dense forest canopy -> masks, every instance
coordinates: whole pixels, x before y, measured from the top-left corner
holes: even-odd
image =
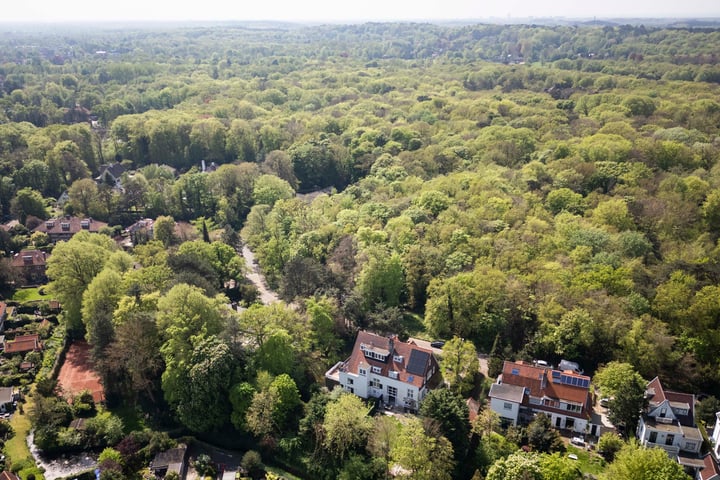
[[[357,451],[365,436],[342,446],[315,436],[313,410],[332,412],[350,400],[313,396],[299,425],[294,420],[301,401],[310,399],[325,369],[339,358],[352,335],[344,327],[439,338],[463,337],[494,359],[572,359],[590,373],[613,360],[630,363],[646,380],[659,375],[668,389],[720,395],[720,246],[720,67],[716,53],[720,30],[631,26],[578,26],[371,24],[342,26],[248,28],[238,25],[93,30],[87,27],[5,31],[0,42],[0,209],[29,227],[50,216],[56,200],[66,195],[63,213],[90,216],[124,228],[142,217],[158,218],[155,238],[124,257],[109,243],[82,237],[55,248],[95,254],[93,274],[62,291],[63,265],[55,259],[52,289],[74,307],[64,315],[70,334],[87,336],[99,356],[113,345],[104,376],[118,381],[115,394],[134,384],[137,397],[167,402],[180,422],[193,431],[206,432],[229,424],[267,440],[298,431],[332,473],[347,452]],[[242,278],[243,266],[231,261],[236,231],[253,250],[271,286],[299,309],[252,306],[238,317],[224,308],[225,280]],[[173,232],[172,220],[195,221],[203,235],[224,229],[222,242],[180,242]],[[0,236],[5,255],[48,240],[19,227]],[[148,333],[148,359],[144,366],[124,366],[133,328]],[[122,190],[95,179],[107,163],[123,164]],[[211,398],[200,377],[205,368],[223,398]],[[199,416],[197,397],[212,402],[212,415]],[[422,435],[418,425],[404,425],[404,436]],[[361,433],[371,428],[364,417],[356,419]],[[434,446],[447,458],[446,439]],[[283,455],[299,454],[286,442]],[[108,305],[96,298],[109,289]]]

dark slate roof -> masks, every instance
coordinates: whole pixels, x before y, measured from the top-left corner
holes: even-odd
[[[187,449],[188,448],[183,446],[161,452],[157,454],[151,463],[151,469],[160,469],[167,468],[171,465],[181,464],[184,462]]]

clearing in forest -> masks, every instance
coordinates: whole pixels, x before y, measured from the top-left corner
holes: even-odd
[[[95,372],[93,363],[90,357],[90,347],[88,343],[84,341],[75,341],[69,348],[59,374],[58,379],[58,385],[62,390],[63,396],[69,399],[74,395],[78,394],[84,390],[89,390],[92,394],[93,398],[96,403],[104,401],[104,390],[97,373]]]

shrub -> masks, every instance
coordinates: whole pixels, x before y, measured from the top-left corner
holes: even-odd
[[[249,450],[243,456],[241,461],[241,465],[251,476],[255,477],[257,473],[261,473],[264,467],[262,463],[261,455],[257,451]]]

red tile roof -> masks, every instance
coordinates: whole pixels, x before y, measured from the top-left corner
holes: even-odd
[[[585,387],[554,382],[552,372],[559,372],[563,375],[585,381],[589,386],[590,378],[570,371],[563,372],[545,367],[528,364],[521,361],[513,362],[506,361],[503,366],[502,383],[505,384],[523,387],[529,390],[531,396],[537,398],[547,398],[557,400],[561,400],[583,405],[583,412],[570,412],[562,410],[565,415],[585,416],[589,415],[590,401],[589,387]],[[539,408],[551,411],[562,411],[545,405],[534,405],[533,408]],[[527,396],[524,403],[528,403]]]
[[[695,396],[691,394],[669,391],[665,391],[658,377],[656,377],[649,382],[646,388],[649,399],[649,407],[654,408],[667,400],[673,409],[673,413],[681,424],[685,426],[695,426],[694,413]],[[684,415],[677,411],[678,408],[686,409],[688,413]]]
[[[646,388],[646,392],[648,392],[648,399],[651,404],[659,404],[666,400],[665,393],[660,381],[658,377],[656,377],[649,382]]]
[[[68,217],[48,219],[42,223],[33,231],[46,233],[52,238],[56,236],[68,237],[83,230],[96,233],[103,227],[107,226],[107,223],[90,218]]]
[[[46,265],[47,253],[37,250],[23,250],[13,256],[11,263],[13,267],[20,268],[31,266],[42,266]]]
[[[398,380],[421,387],[425,384],[428,372],[434,367],[437,372],[437,363],[431,351],[414,344],[402,342],[396,337],[385,337],[364,331],[359,331],[351,356],[348,360],[347,365],[348,371],[357,374],[361,366],[369,369],[374,366],[380,368],[382,376],[390,377],[389,372],[394,371],[398,373]],[[378,352],[376,353],[388,356],[385,362],[365,356],[364,350]],[[416,366],[420,370],[407,371],[411,357],[422,362]],[[402,361],[396,361],[394,357],[402,357]]]
[[[20,480],[20,477],[13,473],[8,471],[4,471],[0,473],[0,480]]]
[[[720,479],[720,468],[717,462],[711,453],[707,453],[703,458],[704,468],[700,471],[699,476],[699,480],[715,480]]]
[[[42,344],[39,335],[35,334],[29,335],[17,336],[14,340],[6,340],[4,344],[4,350],[6,354],[23,353],[42,349]]]

